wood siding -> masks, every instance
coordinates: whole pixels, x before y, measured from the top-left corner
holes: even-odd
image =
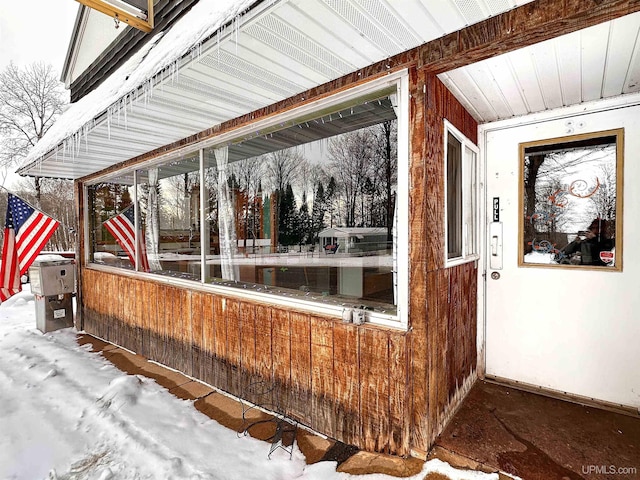
[[[405,455],[409,453],[408,424],[409,418],[406,398],[407,332],[367,325],[344,324],[341,320],[293,312],[272,306],[186,289],[115,273],[83,269],[82,278],[84,328],[88,332],[167,366],[186,373],[234,395],[247,397],[245,389],[252,381],[261,380],[275,385],[272,401],[291,417],[312,428],[348,443],[370,450]]]

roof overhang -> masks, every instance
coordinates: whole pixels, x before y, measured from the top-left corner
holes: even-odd
[[[463,34],[445,35],[457,31],[467,32],[476,24],[486,30],[492,21],[516,21],[499,13],[515,8],[513,0],[495,2],[442,0],[438,2],[426,0],[380,0],[373,2],[314,0],[217,0],[202,0],[169,31],[158,35],[98,88],[70,107],[31,152],[17,173],[44,177],[81,178],[275,103],[422,45],[464,43]],[[502,114],[490,116],[480,104],[483,95],[472,95],[477,82],[455,82],[455,78],[466,74],[442,71],[441,77],[480,122],[500,118]],[[627,71],[638,71],[637,30],[632,51],[627,57]],[[478,66],[473,58],[457,56],[453,65],[468,69]],[[499,31],[495,35],[493,51],[479,45],[477,57],[492,57],[496,43],[505,32]],[[522,115],[541,107],[533,102],[526,102],[527,108],[508,111],[505,115]],[[604,21],[616,11],[611,5],[623,5],[622,0],[610,0],[606,6]],[[537,0],[531,8],[548,9],[554,2]],[[630,74],[622,93],[637,91]],[[542,85],[547,70],[542,63],[535,67]],[[511,59],[507,67],[517,71],[518,60]],[[513,49],[512,55],[518,55],[516,47],[504,43],[503,50]],[[622,65],[610,74],[621,75]],[[504,74],[491,69],[491,63],[487,70],[495,75]],[[632,28],[619,35],[634,35]],[[543,48],[558,49],[557,43]],[[521,12],[520,18],[531,12]]]

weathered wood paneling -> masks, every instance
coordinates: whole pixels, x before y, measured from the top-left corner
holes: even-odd
[[[319,318],[311,317],[311,388],[312,398],[311,407],[312,423],[319,426],[320,431],[336,431],[334,411],[334,395],[333,388],[334,384],[333,347],[333,322],[328,322]]]
[[[360,402],[360,390],[361,384],[359,376],[360,360],[359,330],[357,326],[350,324],[335,324],[333,331],[333,357],[335,413],[336,430],[346,443],[357,443],[357,439],[361,436],[360,425],[361,421],[360,414],[361,407]]]
[[[372,451],[389,452],[390,441],[389,436],[389,377],[388,373],[389,365],[389,343],[387,332],[373,328],[360,330],[360,374],[361,386],[362,432],[365,448]]]
[[[249,381],[262,381],[275,386],[273,397],[252,398],[279,407],[290,416],[310,427],[340,440],[360,447],[403,455],[409,454],[408,375],[408,333],[367,325],[344,324],[340,320],[306,314],[202,292],[85,268],[83,275],[85,293],[83,309],[88,332],[115,343],[124,342],[127,335],[139,335],[143,340],[133,339],[149,359],[180,369],[216,387],[237,395],[245,393]],[[115,286],[135,293],[140,297],[125,308],[126,301]],[[98,313],[100,308],[106,308],[105,315]]]
[[[428,358],[425,353],[428,349],[426,287],[427,251],[424,245],[425,236],[430,232],[427,223],[427,205],[424,199],[427,186],[426,164],[425,83],[425,72],[412,69],[409,73],[412,95],[410,101],[410,181],[409,215],[411,219],[409,233],[409,257],[411,294],[409,298],[409,319],[412,330],[409,337],[411,357],[410,368],[410,426],[410,442],[412,446],[426,449],[430,436],[430,424],[428,412]]]
[[[291,312],[291,378],[290,411],[293,417],[305,424],[309,425],[312,423],[311,414],[309,407],[311,400],[311,323],[309,315],[295,312]]]
[[[455,98],[433,74],[420,69],[415,75],[411,116],[412,132],[411,180],[412,184],[410,206],[411,221],[410,240],[412,246],[410,258],[411,277],[410,322],[412,328],[410,346],[410,363],[411,447],[426,451],[441,431],[449,414],[463,397],[458,392],[475,375],[476,355],[476,321],[477,269],[473,263],[445,269],[444,204],[445,181],[444,170],[444,120],[446,119],[472,141],[477,143],[477,123]],[[416,245],[422,252],[413,250]]]

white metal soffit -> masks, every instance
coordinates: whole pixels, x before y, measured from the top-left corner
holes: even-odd
[[[22,174],[50,177],[79,178],[289,97],[508,10],[531,0],[284,0],[265,0],[252,10],[246,11],[251,1],[225,0],[237,8],[235,13],[223,12],[217,20],[215,34],[204,46],[196,40],[186,55],[174,47],[176,32],[182,30],[182,39],[190,37],[187,29],[203,28],[197,19],[222,0],[202,0],[162,38],[155,39],[93,92],[71,106],[31,152],[18,172]],[[110,98],[125,83],[131,83],[136,78],[135,86],[117,98]],[[150,62],[158,66],[146,75]],[[231,27],[219,27],[231,21]]]
[[[474,117],[479,123],[484,123],[632,93],[640,92],[640,12],[534,45],[444,73],[438,76]]]

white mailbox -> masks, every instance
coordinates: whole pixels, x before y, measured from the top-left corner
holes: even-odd
[[[29,275],[32,293],[44,296],[60,295],[74,293],[75,289],[75,260],[51,260],[47,261],[34,262],[29,269]]]

